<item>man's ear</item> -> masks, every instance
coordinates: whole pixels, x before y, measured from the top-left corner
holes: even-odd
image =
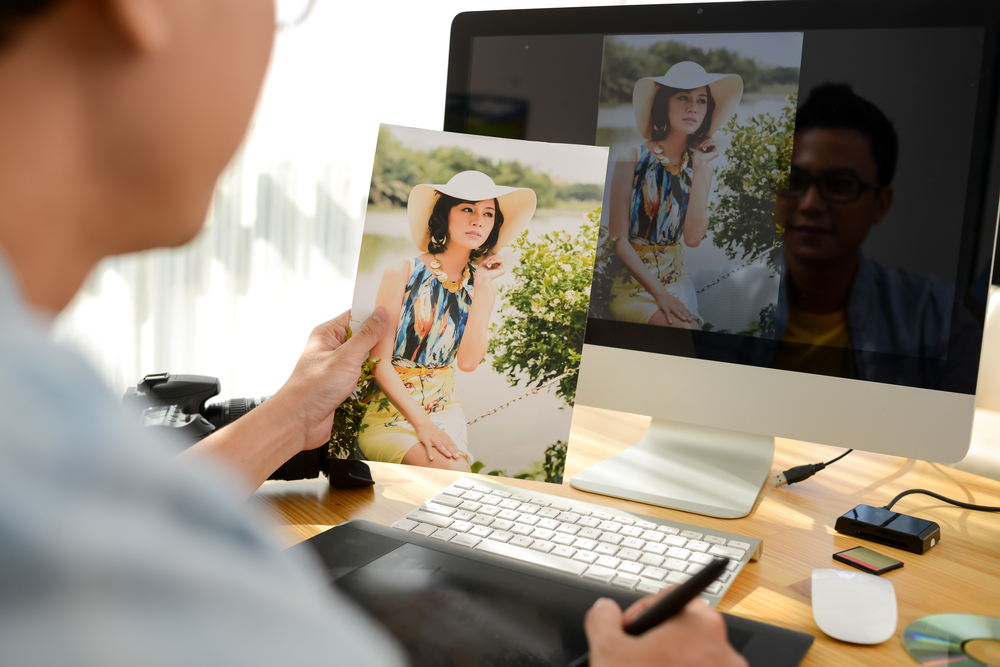
[[[166,3],[172,0],[101,0],[114,24],[128,44],[141,53],[150,54],[158,52],[167,46],[170,36],[170,23]]]
[[[878,224],[888,212],[891,207],[894,197],[894,192],[892,186],[886,186],[875,192],[875,218],[873,224]]]

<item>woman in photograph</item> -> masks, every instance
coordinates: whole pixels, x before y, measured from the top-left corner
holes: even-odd
[[[465,414],[455,388],[455,366],[466,373],[475,370],[487,355],[489,323],[498,291],[497,280],[507,271],[498,250],[525,230],[536,208],[536,195],[531,189],[496,186],[487,175],[474,171],[458,173],[445,185],[417,185],[411,192],[406,206],[412,238],[421,255],[394,263],[385,270],[376,298],[376,306],[384,306],[397,325],[372,349],[371,358],[382,358],[374,374],[379,387],[363,420],[357,443],[367,459],[470,471],[471,457],[468,447]],[[390,408],[379,408],[382,397],[389,398]]]
[[[693,329],[702,328],[694,286],[685,267],[683,245],[696,248],[707,234],[707,203],[714,173],[709,163],[720,154],[714,135],[734,114],[743,92],[742,78],[734,74],[709,74],[697,63],[687,61],[674,64],[663,77],[639,79],[633,90],[633,108],[638,128],[645,141],[615,163],[610,195],[608,224],[610,237],[619,239],[614,250],[624,269],[613,279],[608,306],[611,316],[617,320]]]

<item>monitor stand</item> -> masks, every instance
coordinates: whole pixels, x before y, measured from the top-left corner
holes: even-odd
[[[647,433],[639,443],[600,463],[572,477],[569,483],[576,489],[719,518],[739,518],[749,514],[770,472],[774,451],[774,439],[770,437],[653,418]]]

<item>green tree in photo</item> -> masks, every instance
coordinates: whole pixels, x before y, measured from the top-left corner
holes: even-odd
[[[493,356],[492,369],[506,376],[512,386],[538,387],[559,378],[555,394],[572,407],[578,378],[575,371],[579,366],[587,316],[600,214],[598,209],[588,215],[588,221],[582,225],[576,235],[561,231],[545,234],[532,243],[524,234],[511,245],[520,255],[512,270],[516,283],[500,291],[507,304],[504,321],[490,327],[489,353]]]
[[[780,256],[780,247],[783,230],[778,227],[774,215],[775,198],[778,191],[787,185],[791,161],[796,102],[796,95],[792,94],[777,119],[769,113],[760,114],[738,123],[735,115],[726,125],[725,132],[730,139],[730,145],[724,149],[728,165],[716,170],[715,175],[719,190],[718,199],[709,205],[709,227],[713,233],[713,242],[732,259],[738,256],[750,258],[768,252],[768,264],[776,270]]]

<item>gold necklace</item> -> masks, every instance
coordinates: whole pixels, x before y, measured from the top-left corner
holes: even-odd
[[[453,294],[458,292],[461,287],[467,282],[471,275],[468,263],[464,269],[462,279],[459,281],[450,279],[445,271],[442,270],[440,261],[434,256],[429,266],[431,271],[446,290]]]

